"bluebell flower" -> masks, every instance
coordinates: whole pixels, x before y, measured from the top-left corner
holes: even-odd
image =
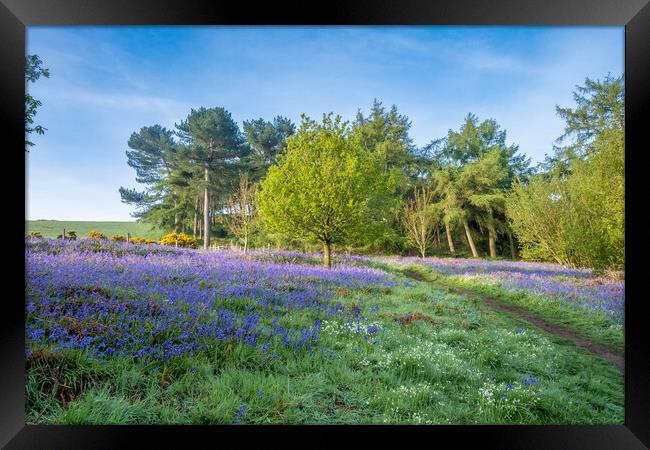
[[[539,379],[538,381],[534,376],[530,375],[527,377],[522,377],[521,380],[524,385],[527,386],[535,385],[539,383]]]
[[[260,388],[257,393],[258,398],[259,397],[262,397],[263,395],[263,390]]]
[[[242,404],[236,414],[236,416],[240,417],[246,415],[247,411],[247,406],[246,404]]]
[[[507,396],[507,395],[505,392],[501,394],[501,398],[506,398]]]
[[[512,385],[508,383],[507,385],[506,383],[506,389],[510,390],[514,388],[513,387]]]

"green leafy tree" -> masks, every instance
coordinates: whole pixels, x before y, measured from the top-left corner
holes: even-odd
[[[407,117],[398,113],[396,105],[392,105],[390,109],[386,110],[379,101],[375,99],[367,117],[359,110],[352,128],[357,135],[359,144],[366,150],[375,154],[381,162],[386,173],[393,168],[402,169],[406,167],[411,157],[412,141],[408,134],[411,124]]]
[[[593,142],[593,151],[590,158],[573,160],[572,173],[567,182],[567,189],[571,196],[572,204],[566,218],[572,254],[576,255],[577,265],[604,268],[623,269],[625,254],[625,179],[624,156],[624,133],[620,128],[615,127],[600,132]]]
[[[426,257],[426,252],[429,247],[433,245],[434,234],[441,217],[440,210],[433,202],[433,192],[427,185],[417,186],[414,193],[414,197],[405,204],[402,215],[402,224],[406,235],[409,242],[417,248],[422,258]]]
[[[32,133],[43,135],[47,129],[41,125],[34,125],[34,118],[37,112],[38,107],[42,105],[42,102],[36,99],[26,92],[25,99],[25,134],[27,136]],[[43,62],[37,54],[26,56],[25,73],[26,83],[34,83],[42,76],[48,78],[50,77],[49,69],[42,67]],[[29,151],[27,148],[35,145],[26,136],[26,147],[25,150]]]
[[[374,236],[369,245],[372,249],[388,250],[392,251],[399,250],[404,246],[405,240],[401,231],[402,202],[410,192],[414,176],[417,171],[414,167],[413,143],[409,135],[411,124],[407,116],[400,114],[394,104],[388,109],[375,99],[366,117],[359,109],[355,120],[352,124],[352,131],[355,140],[361,148],[378,160],[382,174],[394,188],[392,192],[386,192],[381,196],[372,197],[375,204],[371,209],[379,214],[371,220],[376,229],[372,232],[366,231],[362,239],[366,240],[370,236]]]
[[[524,257],[554,261],[574,267],[612,268],[619,269],[624,268],[624,178],[624,116],[622,92],[622,78],[607,77],[603,82],[589,80],[574,93],[577,109],[560,108],[557,113],[567,121],[564,137],[573,135],[574,141],[556,154],[556,160],[547,162],[546,171],[531,179],[529,183],[516,183],[512,193],[506,200],[506,211],[512,227],[521,243]]]
[[[367,152],[362,149],[352,136],[350,128],[339,116],[334,117],[331,113],[324,116],[321,125],[303,115],[300,127],[296,134],[287,139],[287,148],[279,158],[277,164],[270,167],[266,178],[262,181],[257,200],[259,211],[265,223],[272,231],[292,234],[297,237],[316,240],[322,243],[324,251],[323,263],[327,267],[331,266],[331,244],[337,242],[343,242],[364,231],[370,223],[366,219],[370,213],[373,197],[390,189],[386,179],[380,176],[380,163]]]
[[[224,217],[226,224],[231,232],[239,238],[243,243],[243,252],[247,252],[249,241],[258,219],[257,211],[254,202],[257,186],[248,179],[248,174],[240,174],[240,180],[238,189],[228,198],[227,202],[226,213]]]
[[[210,190],[227,187],[230,182],[229,178],[233,177],[242,166],[242,160],[250,153],[237,124],[232,118],[229,112],[220,107],[209,109],[202,107],[197,110],[192,109],[186,120],[176,125],[177,133],[181,140],[185,144],[182,148],[182,157],[200,166],[202,170],[203,192],[203,211],[204,215],[203,226],[203,242],[205,250],[209,247],[211,224],[210,219]]]
[[[522,256],[526,259],[545,261],[551,261],[566,265],[573,265],[572,258],[565,252],[567,239],[565,231],[561,225],[563,211],[570,207],[566,186],[557,176],[547,181],[540,175],[532,177],[525,184],[516,179],[511,193],[506,197],[506,205],[508,217],[522,247]]]
[[[484,154],[498,149],[500,156],[507,171],[507,176],[503,179],[501,184],[502,188],[508,188],[517,175],[521,180],[531,175],[530,160],[523,154],[519,154],[519,148],[516,144],[506,145],[507,131],[502,129],[494,119],[487,119],[481,122],[476,115],[469,113],[459,131],[449,130],[445,138],[433,141],[430,145],[435,167],[442,167],[447,166],[462,167],[467,163],[475,162]]]

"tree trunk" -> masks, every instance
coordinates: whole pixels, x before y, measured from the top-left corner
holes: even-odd
[[[511,257],[516,260],[517,258],[516,246],[515,245],[513,236],[511,231],[508,231],[509,241],[510,245]]]
[[[466,233],[467,239],[471,249],[473,257],[477,258],[478,254],[473,240],[467,219],[463,219],[463,225]]]
[[[331,245],[330,241],[323,241],[324,250],[323,263],[325,267],[330,268],[331,268]]]
[[[175,198],[174,203],[174,207],[175,211],[174,218],[174,232],[177,233],[178,233],[179,220],[178,213],[176,210],[177,206],[177,201]]]
[[[207,162],[204,169],[204,180],[206,184],[204,190],[204,234],[203,245],[204,249],[208,249],[209,245],[210,235],[210,219],[209,210],[210,212],[209,203],[209,194],[208,190],[209,180],[209,170]]]
[[[496,243],[495,245],[496,237],[496,233],[493,225],[489,223],[488,228],[488,235],[489,245],[490,257],[492,258],[496,258]]]
[[[448,223],[445,223],[445,227],[449,249],[451,254],[455,254],[455,248],[450,228]]]
[[[198,213],[198,203],[199,201],[198,196],[195,200],[194,210],[193,229],[193,237],[195,238],[197,237]]]
[[[248,245],[248,234],[245,234],[244,239],[244,253],[248,252],[247,251]]]

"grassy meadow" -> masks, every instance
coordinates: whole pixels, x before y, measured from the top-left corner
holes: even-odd
[[[91,231],[98,231],[109,237],[113,235],[125,235],[129,232],[132,237],[140,237],[148,239],[159,240],[165,233],[145,223],[137,222],[103,221],[70,221],[48,220],[26,220],[25,225],[27,235],[31,232],[39,232],[43,237],[50,238],[55,238],[63,233],[63,229],[67,232],[74,231],[78,237],[87,237]]]

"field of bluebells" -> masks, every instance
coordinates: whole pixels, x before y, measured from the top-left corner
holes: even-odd
[[[203,252],[157,246],[153,249],[117,242],[85,240],[69,243],[53,240],[42,240],[27,249],[27,356],[32,344],[51,344],[57,349],[70,348],[88,349],[97,356],[125,355],[138,357],[145,361],[162,360],[202,351],[215,342],[242,342],[246,345],[260,348],[261,363],[277,356],[268,350],[280,346],[299,351],[320,351],[318,337],[322,321],[334,315],[345,316],[351,328],[362,328],[367,320],[359,307],[347,310],[333,300],[335,291],[359,289],[368,291],[396,285],[394,276],[371,269],[348,266],[331,271],[319,266],[271,261],[266,254],[254,253],[245,256],[229,252]],[[290,319],[293,311],[298,311],[303,319],[297,324]],[[278,260],[297,259],[295,255],[278,253]],[[367,326],[366,333],[376,332],[376,327]]]
[[[336,255],[332,270],[320,267],[320,255],[283,251],[215,252],[91,239],[74,241],[31,239],[26,242],[26,301],[27,417],[29,423],[545,423],[623,423],[623,378],[610,364],[532,328],[522,328],[506,316],[488,319],[483,308],[467,299],[382,269],[367,258]],[[569,272],[552,275],[578,278]],[[540,273],[531,267],[531,276]]]

